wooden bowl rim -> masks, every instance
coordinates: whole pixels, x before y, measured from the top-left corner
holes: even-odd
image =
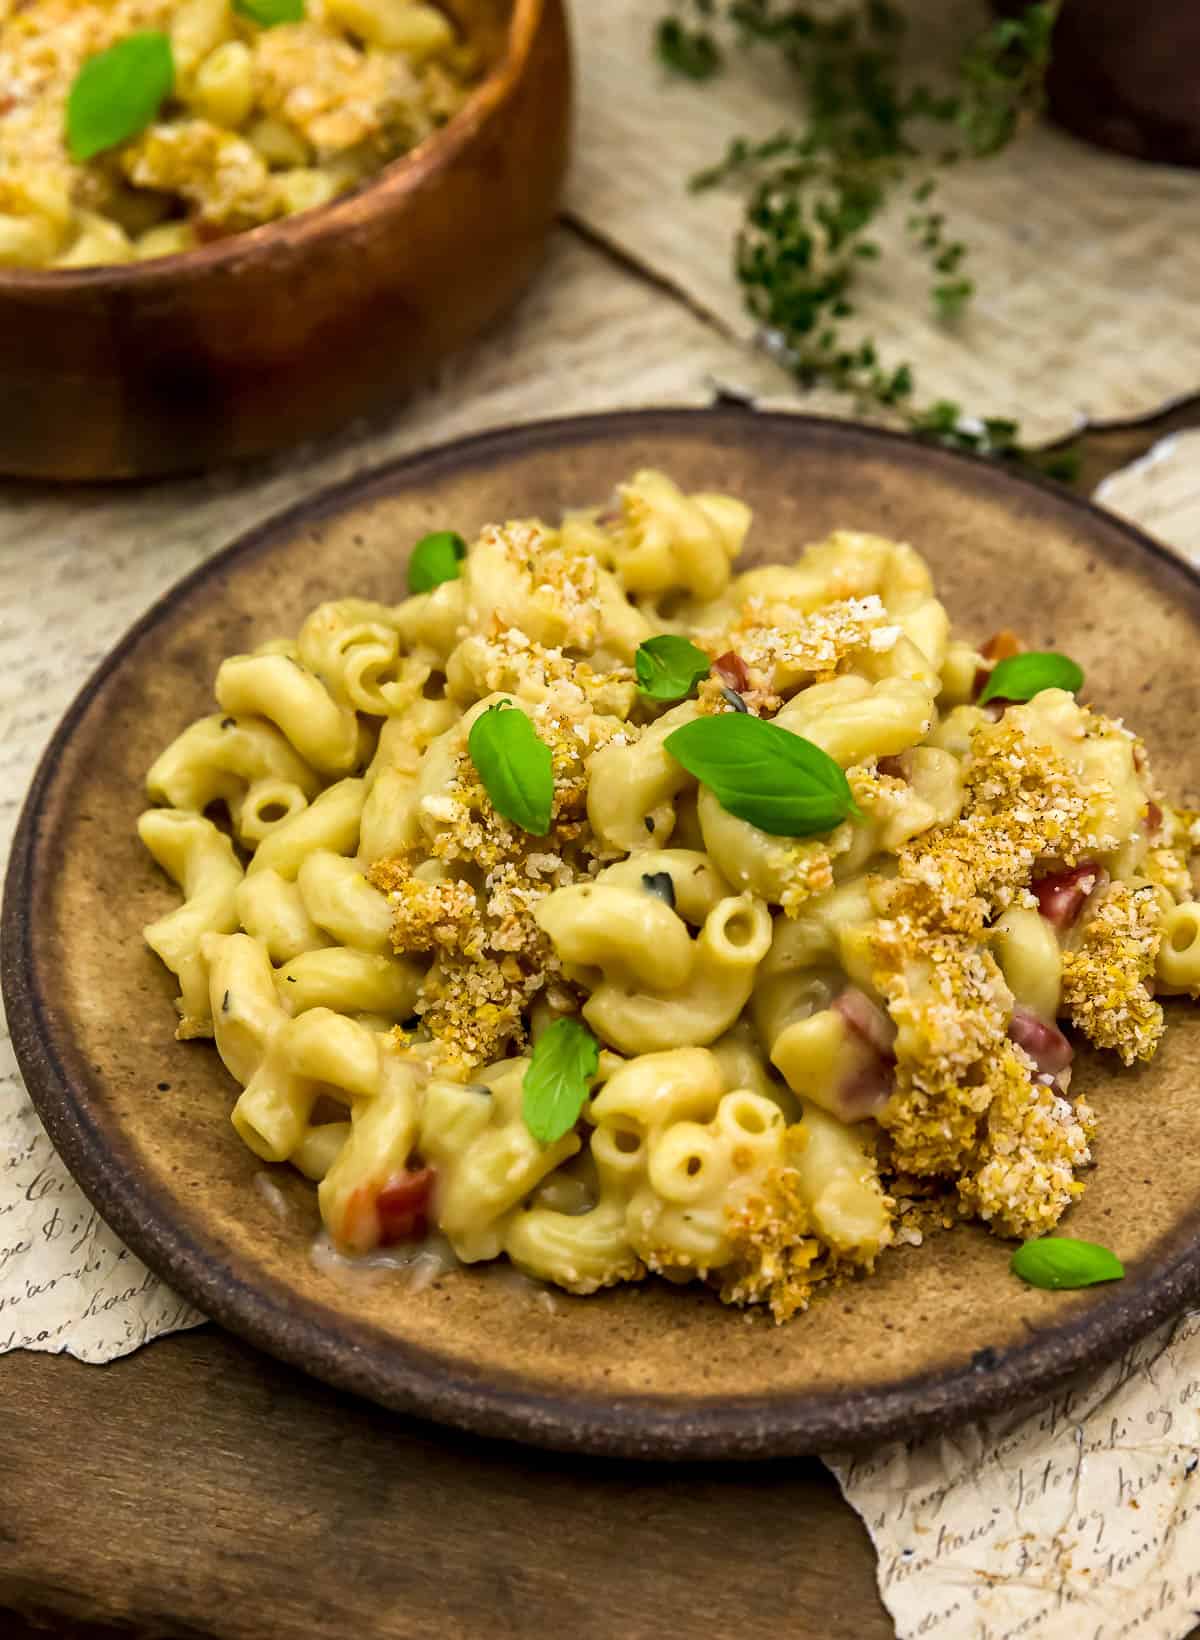
[[[265,223],[199,247],[146,261],[73,269],[0,269],[0,296],[56,293],[66,296],[102,288],[120,292],[199,278],[269,254],[303,254],[313,242],[336,236],[360,220],[391,213],[470,145],[487,118],[500,107],[521,79],[543,19],[556,0],[513,0],[504,52],[446,125],[388,163],[377,177],[344,196],[286,219]]]
[[[193,590],[273,543],[338,513],[349,502],[387,495],[414,475],[429,480],[450,464],[584,442],[616,429],[647,437],[692,426],[743,434],[749,417],[795,436],[843,442],[961,477],[965,488],[1016,493],[1030,511],[1049,508],[1155,562],[1200,602],[1200,571],[1139,529],[1052,480],[1018,475],[998,464],[878,428],[829,418],[718,407],[599,413],[499,428],[412,453],[335,484],[252,527],[165,592],[110,651],[70,705],[41,759],[18,821],[0,916],[0,972],[16,1056],[35,1107],[63,1161],[107,1222],[151,1268],[205,1314],[278,1359],[391,1408],[479,1434],[601,1456],[679,1460],[784,1457],[916,1436],[1043,1397],[1081,1369],[1102,1364],[1176,1314],[1200,1293],[1200,1235],[1185,1242],[1140,1279],[1106,1287],[1087,1311],[1033,1331],[1023,1344],[885,1384],[840,1391],[712,1397],[638,1393],[610,1400],[588,1393],[548,1392],[518,1373],[492,1368],[484,1384],[433,1348],[396,1342],[365,1321],[330,1320],[322,1306],[266,1283],[254,1284],[218,1257],[173,1210],[173,1199],[125,1164],[57,1054],[53,1003],[32,979],[37,845],[43,807],[54,786],[59,757],[100,686],[153,627]]]

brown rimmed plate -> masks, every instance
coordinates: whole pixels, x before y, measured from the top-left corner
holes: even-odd
[[[6,887],[3,976],[17,1054],[36,1106],[64,1160],[101,1213],[147,1263],[208,1315],[276,1356],[385,1405],[484,1433],[586,1452],[665,1457],[785,1455],[929,1430],[1045,1392],[1077,1368],[1107,1359],[1200,1293],[1200,1101],[1195,1095],[1200,1008],[1171,1002],[1168,1037],[1152,1065],[1130,1072],[1082,1054],[1077,1078],[1102,1115],[1096,1167],[1068,1231],[1113,1246],[1128,1264],[1125,1282],[1068,1295],[1025,1288],[1008,1273],[1008,1245],[966,1228],[887,1255],[874,1278],[837,1288],[786,1327],[724,1308],[704,1292],[658,1285],[554,1300],[491,1269],[458,1270],[415,1293],[394,1276],[365,1277],[315,1267],[309,1255],[316,1224],[312,1187],[276,1168],[287,1211],[227,1122],[235,1091],[210,1044],[173,1041],[172,982],[141,942],[140,928],[177,900],[134,837],[144,772],[161,746],[194,716],[211,710],[211,681],[222,656],[296,627],[316,601],[350,593],[393,601],[403,594],[407,546],[434,526],[470,533],[486,521],[603,499],[615,481],[643,464],[662,466],[688,488],[727,489],[747,498],[757,515],[744,562],[768,562],[841,525],[908,538],[929,557],[956,625],[976,635],[1013,625],[1034,648],[1065,648],[1085,666],[1092,699],[1139,728],[1174,795],[1200,800],[1200,578],[1134,529],[1058,489],[1019,480],[992,466],[853,425],[724,409],[599,416],[501,431],[410,458],[336,488],[253,531],[168,593],[127,635],[74,702],[45,755],[23,813]]]

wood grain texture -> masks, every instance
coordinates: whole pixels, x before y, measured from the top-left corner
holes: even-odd
[[[62,1636],[61,1619],[78,1622],[80,1640],[391,1640],[521,1640],[568,1635],[574,1640],[691,1640],[697,1636],[808,1640],[885,1640],[892,1628],[872,1591],[872,1556],[861,1528],[817,1463],[667,1468],[564,1459],[437,1432],[317,1385],[214,1330],[172,1338],[110,1369],[15,1354],[0,1360],[0,1471],[6,1480],[0,1544],[0,1611],[23,1612]]]
[[[77,479],[135,477],[205,469],[318,437],[397,398],[509,306],[534,272],[552,223],[566,164],[571,75],[561,0],[459,0],[455,8],[492,68],[451,124],[358,193],[320,209],[174,257],[124,267],[51,274],[0,270],[0,472],[26,477]]]

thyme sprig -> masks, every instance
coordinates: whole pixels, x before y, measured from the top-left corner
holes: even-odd
[[[1044,457],[1023,447],[1017,422],[1002,418],[975,418],[949,400],[920,403],[911,366],[884,364],[873,341],[857,339],[850,330],[861,267],[885,254],[876,232],[881,212],[908,188],[907,246],[927,266],[930,304],[940,321],[952,326],[975,295],[966,243],[952,235],[937,201],[938,172],[962,159],[993,154],[1010,142],[1041,102],[1052,29],[1062,0],[1040,0],[1019,19],[992,24],[962,55],[955,80],[943,87],[909,82],[900,59],[906,18],[890,0],[853,0],[834,17],[820,17],[787,0],[676,0],[676,10],[658,23],[657,54],[670,70],[700,82],[720,72],[726,60],[723,39],[776,50],[797,78],[805,120],[758,142],[736,138],[719,162],[690,179],[693,191],[735,185],[745,195],[745,213],[733,248],[735,273],[763,344],[805,388],[823,384],[865,405],[883,407],[917,438],[1070,477],[1076,464],[1072,450]]]

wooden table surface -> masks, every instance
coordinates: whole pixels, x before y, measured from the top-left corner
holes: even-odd
[[[72,1640],[466,1640],[569,1634],[573,1640],[731,1635],[813,1640],[882,1640],[894,1631],[875,1593],[874,1558],[865,1531],[818,1461],[672,1467],[584,1460],[493,1444],[395,1416],[317,1384],[209,1326],[165,1339],[107,1367],[18,1352],[0,1358],[0,1635],[15,1640],[48,1632]],[[1150,423],[1088,435],[1082,482],[1089,488],[1174,428],[1200,425],[1200,399]]]

